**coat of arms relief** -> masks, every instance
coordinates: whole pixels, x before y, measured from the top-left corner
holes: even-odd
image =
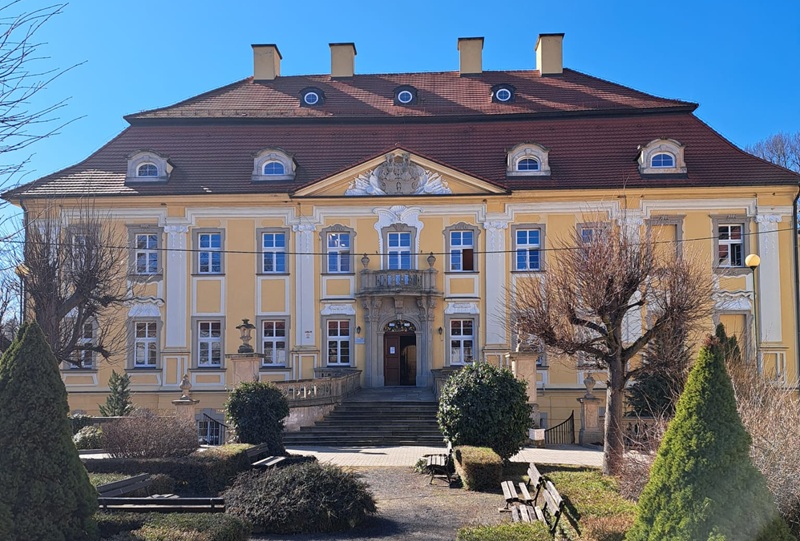
[[[383,163],[374,169],[358,175],[350,184],[345,192],[346,196],[415,195],[444,194],[451,194],[452,192],[447,183],[439,174],[425,169],[412,162],[408,153],[404,153],[399,155],[387,154]]]

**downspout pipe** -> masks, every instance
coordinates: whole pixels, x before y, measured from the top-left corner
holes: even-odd
[[[796,343],[796,362],[798,370],[798,374],[800,374],[800,264],[798,252],[799,247],[798,235],[800,232],[798,229],[798,201],[800,198],[800,188],[798,188],[798,193],[794,199],[793,204],[793,210],[792,221],[794,225],[793,230],[793,250],[794,272],[795,304],[795,321]]]
[[[25,282],[20,275],[20,316],[19,320],[21,324],[26,323],[27,303]],[[25,242],[27,239],[28,214],[29,212],[25,205],[24,200],[20,199],[20,206],[23,211],[22,222],[23,231],[25,232]],[[23,243],[23,263],[24,261],[25,246]],[[798,197],[800,197],[800,193],[798,193]]]

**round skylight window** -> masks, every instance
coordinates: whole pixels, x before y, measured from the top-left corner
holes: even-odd
[[[510,89],[506,88],[501,88],[496,91],[495,96],[498,101],[502,102],[506,102],[510,101],[512,97],[512,93]]]
[[[320,100],[320,97],[318,93],[313,91],[307,91],[303,96],[303,100],[306,105],[312,106],[318,104]]]
[[[412,92],[408,90],[401,90],[397,95],[397,101],[403,104],[409,104],[414,100],[414,96]]]

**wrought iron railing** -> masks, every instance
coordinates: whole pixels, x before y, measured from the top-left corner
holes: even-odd
[[[574,409],[568,419],[552,428],[545,430],[545,444],[575,444],[574,419]]]
[[[201,443],[208,445],[223,445],[226,441],[227,432],[229,428],[226,424],[212,417],[205,413],[202,413],[202,417],[198,422],[198,438]]]

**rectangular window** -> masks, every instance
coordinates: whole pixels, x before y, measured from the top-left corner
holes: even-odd
[[[474,236],[473,231],[450,231],[450,271],[474,271]]]
[[[138,321],[134,323],[133,364],[134,368],[155,368],[157,364],[158,338],[157,335],[157,322],[153,321]]]
[[[717,259],[719,267],[742,267],[744,264],[744,247],[743,224],[720,224],[717,229],[718,235],[717,243],[718,247],[718,255]]]
[[[211,367],[216,368],[221,367],[222,355],[222,346],[221,321],[198,321],[198,337],[197,341],[198,361],[198,367]]]
[[[286,322],[283,320],[266,320],[262,322],[262,352],[264,356],[262,359],[262,366],[268,367],[281,366],[286,366]]]
[[[584,244],[588,244],[592,242],[596,235],[601,231],[597,228],[591,227],[586,227],[582,226],[580,229],[580,236],[581,240]]]
[[[327,320],[327,365],[349,365],[351,361],[350,324],[350,320]]]
[[[201,233],[197,235],[198,243],[198,273],[203,274],[218,274],[222,273],[222,234],[218,232],[214,233]]]
[[[351,237],[349,233],[327,233],[327,273],[351,273]]]
[[[94,324],[91,322],[85,322],[82,327],[76,344],[76,348],[73,354],[73,358],[81,364],[79,365],[70,363],[70,368],[94,369],[94,351],[83,349],[85,347],[92,347],[94,339]]]
[[[454,319],[450,321],[450,365],[456,365],[465,364],[473,362],[474,358],[474,321],[471,319]]]
[[[135,273],[141,275],[151,275],[159,273],[159,262],[158,235],[153,233],[144,233],[140,234],[135,234],[135,247],[134,251],[135,267]]]
[[[270,232],[262,234],[262,273],[286,273],[286,234],[282,232]]]
[[[387,234],[388,248],[388,266],[389,270],[406,270],[411,269],[411,232],[390,232]]]
[[[515,270],[520,271],[537,271],[541,270],[541,229],[516,229],[514,238],[515,244]]]

